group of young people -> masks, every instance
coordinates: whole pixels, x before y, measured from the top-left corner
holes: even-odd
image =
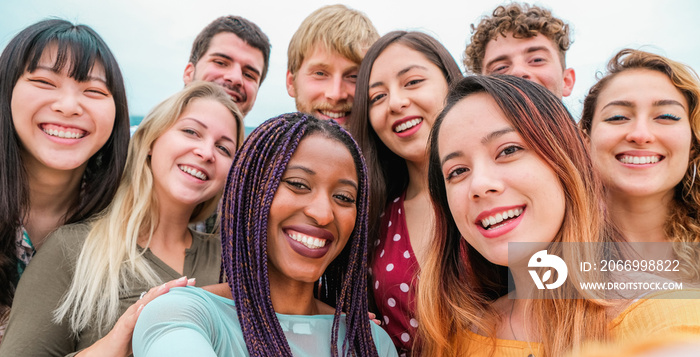
[[[2,320],[9,323],[0,344],[0,355],[201,356],[397,356],[583,356],[697,352],[700,336],[700,291],[691,287],[700,281],[700,180],[697,176],[700,144],[700,79],[690,67],[655,54],[625,48],[610,60],[606,74],[590,89],[578,124],[560,101],[575,85],[575,71],[566,67],[565,54],[570,45],[568,26],[544,8],[516,3],[500,6],[475,26],[464,60],[467,77],[441,43],[423,32],[393,31],[380,37],[364,14],[341,5],[326,6],[310,14],[290,40],[286,88],[300,110],[267,120],[243,140],[243,118],[253,105],[269,61],[269,41],[257,26],[239,17],[221,17],[198,35],[183,77],[186,87],[153,108],[130,139],[124,82],[111,50],[91,28],[59,20],[42,21],[19,32],[0,55],[0,122],[2,134],[0,272]],[[594,298],[567,282],[568,295],[546,290],[529,299],[531,276],[509,261],[509,243],[540,243],[543,248],[562,243],[591,243],[589,250],[561,251],[563,257],[633,257],[631,252],[606,248],[630,242],[668,242],[670,250],[652,253],[680,262],[680,276],[641,278],[688,283],[684,289],[636,294],[622,292],[613,299]],[[197,232],[190,225],[210,217],[219,207],[217,234]],[[570,279],[579,282],[580,273],[571,268]]]

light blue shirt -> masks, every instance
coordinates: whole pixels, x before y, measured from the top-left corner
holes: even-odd
[[[140,314],[133,336],[133,352],[135,356],[249,356],[233,300],[221,297],[198,288],[188,287],[174,289],[148,304]],[[292,315],[276,314],[295,357],[330,356],[333,315]],[[379,356],[398,356],[390,338],[384,330],[370,322],[373,337]],[[343,315],[339,330],[338,348],[340,355],[346,332],[345,320]]]

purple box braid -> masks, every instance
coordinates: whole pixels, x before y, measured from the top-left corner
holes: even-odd
[[[336,308],[331,337],[331,356],[338,356],[338,335],[341,313],[345,313],[347,332],[343,345],[343,356],[376,356],[377,352],[371,334],[370,324],[367,314],[367,264],[368,182],[364,160],[356,143],[348,133],[333,121],[324,121],[299,113],[289,113],[268,120],[255,129],[244,142],[242,147],[237,153],[228,178],[222,202],[222,265],[236,305],[239,320],[250,356],[292,356],[290,348],[271,303],[267,266],[267,225],[271,204],[289,160],[304,137],[317,133],[336,140],[347,147],[354,159],[359,181],[355,227],[345,248],[326,270],[321,278],[316,297]]]

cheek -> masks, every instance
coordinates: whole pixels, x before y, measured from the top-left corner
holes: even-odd
[[[446,193],[451,216],[452,216],[455,223],[462,234],[465,235],[465,230],[469,228],[470,224],[468,220],[469,212],[468,196],[465,188],[458,185],[459,186],[448,186],[446,189]]]

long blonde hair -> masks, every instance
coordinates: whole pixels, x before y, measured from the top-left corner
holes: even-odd
[[[213,99],[225,106],[233,115],[236,120],[238,137],[237,146],[242,144],[244,132],[242,117],[234,102],[219,86],[206,82],[195,82],[156,106],[143,120],[130,142],[126,167],[117,192],[110,206],[95,219],[77,260],[75,275],[67,292],[54,314],[54,321],[59,322],[67,318],[72,332],[77,335],[88,326],[93,325],[101,329],[113,324],[119,316],[119,296],[127,292],[128,286],[124,283],[135,280],[153,286],[163,283],[143,257],[144,250],[137,244],[140,238],[147,237],[145,249],[149,246],[153,234],[158,224],[158,202],[153,193],[153,175],[151,169],[149,153],[155,140],[174,124],[191,101],[198,98]],[[207,217],[216,209],[221,193],[195,207],[189,222],[199,221]]]
[[[448,95],[446,107],[438,117],[433,127],[430,140],[429,187],[436,216],[435,236],[429,248],[425,263],[422,268],[418,291],[417,310],[422,356],[460,356],[469,346],[468,332],[474,330],[483,331],[495,340],[495,332],[500,318],[492,303],[508,292],[507,269],[490,262],[466,243],[456,225],[449,208],[437,144],[443,119],[458,101],[475,93],[485,92],[493,98],[516,130],[528,144],[555,172],[565,193],[565,218],[553,242],[596,242],[620,238],[605,218],[601,184],[594,171],[588,150],[569,113],[555,96],[542,87],[521,78],[510,76],[470,76],[455,84]],[[586,340],[603,340],[607,338],[606,302],[589,299],[574,299],[554,291],[547,299],[527,300],[527,310],[542,344],[544,356],[557,356]],[[584,254],[580,259],[591,259],[596,251],[575,251],[565,246],[561,254],[568,256]],[[572,272],[567,282],[569,292],[574,291],[578,277]]]

